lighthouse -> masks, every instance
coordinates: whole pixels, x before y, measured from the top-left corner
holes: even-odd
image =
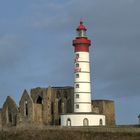
[[[88,38],[86,34],[87,29],[84,24],[83,21],[80,21],[80,23],[76,30],[77,31],[77,35],[73,41],[74,51],[74,106],[74,112],[72,113],[66,114],[62,114],[61,117],[61,126],[94,126],[105,125],[105,115],[101,114],[97,114],[92,111],[91,106],[91,89],[90,70],[90,58],[89,54],[90,50],[91,40],[89,39]]]
[[[74,51],[75,55],[74,66],[74,102],[74,112],[91,112],[91,89],[90,72],[90,66],[89,51],[89,47],[91,44],[91,42],[86,35],[86,30],[87,30],[85,26],[83,25],[83,21],[80,21],[80,24],[77,29],[77,36],[73,41]]]

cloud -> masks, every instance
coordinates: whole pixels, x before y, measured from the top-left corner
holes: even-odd
[[[10,68],[16,65],[19,60],[21,52],[22,52],[23,48],[19,42],[19,40],[17,40],[14,36],[4,35],[6,36],[2,36],[0,39],[0,65],[1,69],[3,68],[5,69],[9,67]]]
[[[131,1],[123,0],[115,1],[110,0],[106,1],[100,0],[102,1],[87,1],[79,0],[75,1],[73,0],[69,2],[61,3],[52,2],[48,3],[44,1],[43,3],[38,4],[34,4],[32,8],[32,12],[35,13],[35,18],[32,19],[31,24],[32,22],[33,29],[42,31],[47,32],[52,35],[55,42],[45,42],[58,49],[55,53],[53,47],[43,49],[50,52],[45,58],[46,60],[48,56],[48,58],[49,73],[53,73],[54,69],[60,74],[63,70],[61,68],[65,67],[65,63],[55,67],[51,66],[54,65],[53,60],[55,61],[55,57],[51,57],[51,53],[54,55],[52,56],[61,57],[66,49],[66,47],[62,44],[68,41],[71,45],[69,38],[73,38],[75,34],[74,33],[75,26],[78,22],[81,17],[85,20],[88,27],[88,34],[90,38],[94,41],[91,57],[93,60],[92,74],[94,75],[93,80],[94,92],[102,96],[102,93],[106,92],[106,94],[111,95],[115,97],[127,96],[134,96],[138,95],[139,91],[138,84],[140,80],[139,78],[136,78],[139,73],[139,39],[140,33],[139,28],[140,22],[139,18],[137,18],[140,11],[138,5],[140,1]],[[70,57],[69,52],[66,57]],[[72,36],[65,35],[69,33]],[[133,6],[129,4],[133,2]],[[50,78],[50,82],[54,77]],[[57,77],[58,82],[59,78]],[[120,85],[124,85],[123,87]]]

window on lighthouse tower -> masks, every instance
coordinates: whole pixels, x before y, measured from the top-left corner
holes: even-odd
[[[79,88],[79,84],[76,84],[76,88]]]
[[[76,67],[79,67],[79,63],[76,63]]]
[[[79,53],[76,53],[76,59],[80,58],[79,57]]]
[[[76,98],[79,98],[79,94],[76,94]]]
[[[76,104],[76,108],[78,109],[79,108],[79,104]]]
[[[79,74],[76,74],[76,78],[79,78]]]

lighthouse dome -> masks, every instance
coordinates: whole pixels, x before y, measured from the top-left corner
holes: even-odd
[[[87,30],[83,23],[82,19],[80,22],[80,24],[77,29],[77,31],[84,30],[86,31]]]

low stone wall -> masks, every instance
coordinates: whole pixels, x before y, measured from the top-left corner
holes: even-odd
[[[81,128],[77,127],[69,128],[71,127],[47,127],[49,128],[37,129],[18,129],[6,130],[0,131],[0,140],[41,140],[140,140],[140,128],[138,127],[113,127],[115,128],[107,127],[85,127]]]

